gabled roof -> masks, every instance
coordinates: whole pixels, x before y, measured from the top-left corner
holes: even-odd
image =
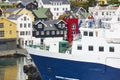
[[[8,8],[3,12],[13,12],[21,9],[22,8]]]
[[[18,15],[12,14],[7,18],[12,20],[16,20],[21,16],[23,15]]]
[[[44,30],[56,30],[57,29],[55,24],[57,24],[61,21],[63,20],[53,20],[44,21],[44,22],[39,20],[39,21],[34,22],[35,25],[39,23],[40,22],[44,24],[45,25]],[[64,22],[65,21],[63,21],[63,22]],[[65,22],[65,24],[66,24],[66,23]]]
[[[36,17],[41,18],[47,18],[47,16],[45,15],[48,10],[48,8],[37,8],[39,9],[33,10],[33,14],[34,13]]]
[[[69,0],[42,0],[43,4],[51,4],[53,2],[62,2],[62,4],[70,4]]]
[[[30,3],[34,2],[36,0],[21,0],[21,3],[25,6]]]
[[[55,25],[55,24],[59,22],[59,20],[51,20],[43,22],[48,26],[43,29],[45,30],[56,30],[57,29]]]

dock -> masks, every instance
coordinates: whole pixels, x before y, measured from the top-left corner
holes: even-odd
[[[18,49],[10,50],[0,51],[0,57],[7,57],[20,56],[27,56],[28,52],[24,49],[16,48]]]

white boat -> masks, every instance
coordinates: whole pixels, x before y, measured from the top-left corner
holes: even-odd
[[[108,24],[110,25],[108,26],[104,25],[103,27],[94,26],[90,27],[88,26],[84,26],[80,27],[80,34],[81,36],[78,35],[73,41],[72,44],[72,46],[67,49],[67,41],[56,42],[52,43],[49,45],[50,47],[46,49],[45,45],[43,49],[36,47],[36,48],[32,46],[30,47],[26,47],[26,48],[28,52],[31,56],[41,74],[42,80],[119,80],[120,78],[120,31],[120,21],[118,12],[120,12],[120,11],[119,7],[118,10],[116,12],[117,14],[113,17],[111,21],[115,20],[111,24],[110,20],[109,22],[103,21],[103,23]],[[61,46],[59,45],[63,45],[62,46],[63,51],[61,51]],[[60,53],[60,51],[63,52],[65,53]]]

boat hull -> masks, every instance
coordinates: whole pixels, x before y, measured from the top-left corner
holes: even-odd
[[[62,59],[55,58],[42,56],[38,55],[30,54],[36,65],[37,66],[42,78],[42,80],[119,80],[120,78],[120,69],[118,68],[111,67],[107,65],[98,63],[85,62],[81,61],[77,61]]]

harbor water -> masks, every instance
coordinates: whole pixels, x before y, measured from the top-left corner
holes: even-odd
[[[26,63],[26,58],[24,57],[2,57],[4,58],[0,58],[0,80],[26,80],[27,79],[27,75],[24,73],[23,68],[23,67]]]

